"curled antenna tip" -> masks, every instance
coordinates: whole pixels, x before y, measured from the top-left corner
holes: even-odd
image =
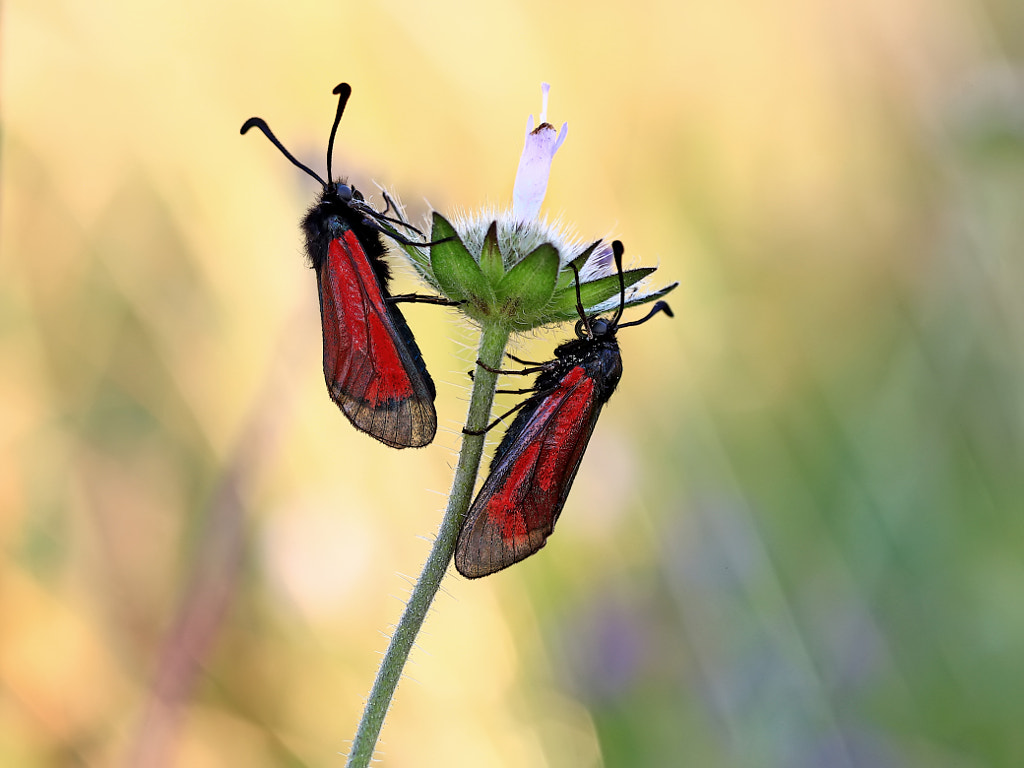
[[[253,117],[246,121],[243,125],[240,132],[244,135],[250,128],[258,128],[282,153],[291,163],[319,182],[321,185],[326,186],[326,183],[311,169],[297,160],[283,145],[274,135],[265,121],[260,118]]]
[[[261,118],[253,117],[247,120],[243,125],[240,130],[240,134],[243,135],[247,133],[251,128],[266,124]]]
[[[333,183],[333,169],[332,169],[334,145],[339,124],[351,93],[351,87],[346,83],[340,83],[334,88],[333,93],[339,96],[338,105],[334,122],[330,134],[327,151],[327,177],[329,182]]]

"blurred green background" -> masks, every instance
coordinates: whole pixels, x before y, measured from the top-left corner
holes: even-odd
[[[670,297],[677,316],[622,333],[625,375],[597,430],[555,536],[541,555],[480,583],[449,576],[400,687],[378,751],[384,766],[1024,766],[1024,6],[1018,0],[557,3],[248,3],[7,0],[0,25],[0,106],[3,132],[0,248],[0,764],[7,766],[338,766],[387,639],[441,516],[466,403],[473,334],[442,309],[413,306],[406,311],[438,386],[439,437],[427,450],[395,452],[353,431],[324,393],[314,275],[304,267],[297,221],[318,190],[261,137],[237,135],[244,119],[259,114],[301,159],[321,170],[339,80],[354,85],[335,159],[357,187],[392,186],[416,214],[507,205],[527,115],[538,112],[540,81],[552,82],[551,121],[570,123],[545,206],[586,238],[613,235],[680,288]],[[521,354],[545,358],[568,327],[522,341]]]

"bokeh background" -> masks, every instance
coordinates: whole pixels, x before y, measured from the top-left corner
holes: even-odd
[[[3,132],[0,242],[0,764],[7,766],[339,766],[387,638],[440,519],[465,409],[474,335],[447,310],[418,306],[406,310],[437,383],[441,433],[427,450],[394,452],[353,431],[324,394],[314,276],[304,265],[297,222],[318,189],[258,135],[237,135],[246,117],[262,115],[300,159],[321,170],[339,80],[354,85],[335,160],[357,186],[390,185],[416,214],[507,204],[528,113],[538,113],[540,81],[553,83],[550,118],[571,128],[556,163],[546,207],[583,237],[620,236],[634,262],[659,263],[677,315],[622,333],[625,376],[600,423],[555,536],[541,555],[480,583],[449,576],[400,687],[378,751],[382,766],[930,766],[966,768],[1024,765],[1024,6],[1017,0],[844,0],[426,3],[7,0],[0,11],[0,105]],[[545,358],[568,327],[522,340],[521,354]]]

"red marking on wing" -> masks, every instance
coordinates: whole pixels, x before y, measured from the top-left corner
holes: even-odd
[[[409,373],[399,355],[398,344],[382,295],[371,267],[354,233],[350,230],[330,243],[322,284],[324,308],[322,317],[325,342],[329,339],[332,343],[325,343],[325,371],[331,371],[333,380],[339,384],[348,385],[345,390],[375,407],[387,400],[404,399],[413,396],[413,387]],[[352,384],[358,384],[358,391],[352,391]]]
[[[593,430],[599,410],[595,396],[595,384],[580,365],[564,376],[556,391],[545,397],[523,428],[516,443],[491,473],[470,510],[458,543],[456,562],[459,572],[471,577],[486,575],[519,561],[541,548],[552,531],[572,484]]]
[[[331,396],[358,428],[395,447],[420,446],[429,443],[436,430],[436,415],[428,388],[394,326],[372,268],[355,234],[350,230],[331,242],[319,276],[324,352],[324,371]]]
[[[528,528],[525,518],[520,515],[510,514],[527,483],[531,474],[535,471],[541,448],[540,442],[533,442],[526,446],[522,453],[508,470],[503,484],[496,489],[486,504],[485,508],[489,524],[497,527],[506,546],[513,546],[515,542],[525,542],[528,536]]]

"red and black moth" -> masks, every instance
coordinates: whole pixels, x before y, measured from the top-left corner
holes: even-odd
[[[524,391],[533,393],[515,409],[520,411],[496,449],[488,476],[468,512],[457,543],[455,561],[458,572],[469,579],[486,576],[515,564],[542,548],[557,522],[604,404],[608,401],[622,376],[622,362],[616,334],[619,329],[643,323],[661,311],[672,317],[670,306],[661,300],[640,320],[619,324],[626,303],[622,263],[623,247],[621,241],[613,241],[612,247],[620,282],[620,304],[611,320],[586,316],[579,293],[579,276],[576,272],[577,308],[580,318],[576,325],[576,338],[556,347],[554,360],[538,364],[511,358],[529,367],[520,370],[492,372],[511,374],[539,374],[532,387]]]
[[[321,183],[323,191],[302,221],[307,253],[317,276],[323,335],[323,363],[325,379],[330,396],[355,427],[393,448],[421,447],[430,443],[436,434],[435,388],[411,331],[395,302],[414,301],[448,304],[444,299],[414,295],[391,296],[388,288],[390,275],[381,234],[386,234],[402,242],[409,242],[391,228],[385,229],[384,223],[395,224],[419,232],[402,220],[391,218],[371,207],[355,187],[332,179],[332,156],[337,130],[352,88],[344,82],[332,91],[340,98],[327,149],[327,182],[291,155],[260,118],[250,118],[241,128],[242,135],[256,127],[295,165]]]

